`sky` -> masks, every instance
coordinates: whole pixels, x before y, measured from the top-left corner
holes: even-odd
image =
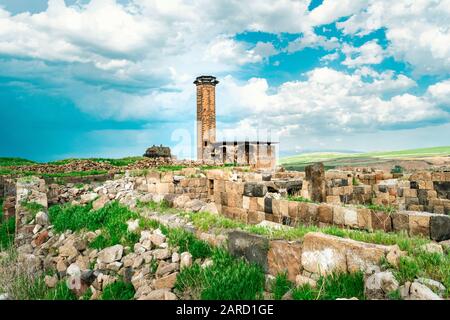
[[[249,1],[227,0],[0,0],[0,156],[15,156],[44,161],[73,157],[120,157],[142,155],[146,148],[154,144],[168,145],[179,158],[195,158],[195,78],[200,75],[215,75],[220,82],[216,88],[217,140],[270,139],[279,141],[279,155],[316,151],[360,151],[393,150],[450,145],[450,0],[312,0],[269,0]]]

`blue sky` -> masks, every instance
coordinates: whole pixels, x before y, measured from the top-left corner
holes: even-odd
[[[280,141],[280,155],[311,151],[373,151],[449,145],[450,127],[450,10],[445,0],[398,1],[302,0],[257,1],[155,0],[65,0],[0,0],[0,146],[0,156],[19,156],[41,161],[73,157],[118,157],[142,154],[148,146],[160,143],[171,146],[179,157],[194,157],[195,125],[195,88],[192,82],[199,74],[211,74],[218,77],[217,95],[218,139],[270,138]]]

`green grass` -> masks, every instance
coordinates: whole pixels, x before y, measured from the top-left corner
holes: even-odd
[[[110,164],[114,166],[126,166],[134,163],[141,160],[146,159],[145,157],[141,157],[137,156],[138,157],[128,157],[115,159],[109,158],[73,158],[58,160],[50,162],[48,162],[48,164],[55,165],[63,165],[68,164],[75,161],[86,160],[88,160],[100,163],[106,163]]]
[[[69,289],[65,280],[60,280],[55,287],[56,288],[48,289],[48,290],[45,295],[45,300],[78,300],[76,295]]]
[[[186,166],[178,165],[165,165],[157,167],[158,171],[165,172],[174,171],[178,171],[182,169],[186,168]]]
[[[10,217],[7,219],[3,219],[3,210],[0,210],[0,251],[6,250],[6,249],[12,247],[10,246],[14,243],[15,225],[15,217]],[[4,208],[3,207],[3,200],[4,199],[0,198],[0,209]]]
[[[67,230],[78,231],[84,229],[94,231],[101,228],[102,232],[90,245],[91,247],[99,249],[117,244],[127,245],[131,246],[139,240],[139,235],[136,233],[127,232],[128,226],[126,222],[131,219],[139,218],[139,214],[130,210],[117,202],[113,201],[97,211],[93,210],[91,205],[83,206],[62,205],[52,206],[49,210],[49,216],[51,221],[54,226],[55,231],[60,232]]]
[[[355,273],[337,273],[320,277],[317,282],[317,287],[313,288],[308,284],[300,287],[294,288],[292,292],[292,296],[294,300],[335,300],[338,298],[350,298],[355,297],[360,300],[364,300],[364,276],[362,272]]]
[[[274,280],[271,287],[271,291],[275,300],[281,300],[281,299],[293,286],[292,282],[288,280],[287,275],[287,273],[283,273],[277,275]]]
[[[0,157],[0,167],[3,166],[14,166],[27,165],[34,164],[36,163],[32,161],[27,159],[15,157]]]
[[[299,196],[288,196],[288,198],[286,198],[290,201],[302,202],[313,203],[313,201],[309,199]]]
[[[223,249],[216,249],[212,255],[213,262],[212,266],[202,268],[199,264],[195,263],[190,267],[183,269],[178,276],[175,287],[178,291],[190,294],[194,299],[211,300],[250,300],[261,299],[264,289],[265,276],[261,267],[233,257]]]
[[[366,208],[374,211],[378,211],[383,212],[388,214],[392,214],[396,212],[397,210],[398,209],[393,206],[389,205],[385,205],[369,204],[370,205],[365,205]]]
[[[42,205],[38,203],[34,202],[24,202],[20,205],[33,215],[33,218],[38,212],[46,210],[44,209],[46,208]]]
[[[129,300],[133,299],[135,294],[135,290],[132,284],[130,283],[126,283],[120,280],[106,286],[103,291],[101,298],[103,300]]]
[[[187,251],[191,253],[194,260],[198,258],[205,258],[211,256],[212,250],[209,244],[204,241],[197,239],[193,233],[187,231],[180,228],[172,228],[166,231],[166,235],[168,238],[168,242],[170,246],[175,247],[179,247],[179,251],[182,252]]]

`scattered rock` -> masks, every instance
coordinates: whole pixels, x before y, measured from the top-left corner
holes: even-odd
[[[295,282],[297,286],[301,286],[308,285],[313,288],[315,288],[317,285],[317,281],[314,280],[308,277],[301,275],[297,275],[295,279]]]
[[[86,204],[90,202],[95,200],[98,196],[98,194],[93,192],[85,194],[82,194],[80,197],[80,204]]]
[[[94,201],[93,202],[92,204],[93,210],[98,210],[104,207],[109,201],[109,197],[104,195],[102,195]]]
[[[173,252],[171,260],[174,263],[176,263],[180,261],[180,256],[177,252]]]
[[[422,284],[418,282],[413,282],[410,287],[409,291],[409,295],[404,299],[409,300],[443,300],[429,288],[425,285]]]
[[[56,285],[58,281],[58,280],[57,276],[53,276],[47,275],[44,277],[44,281],[48,288],[54,288]]]
[[[139,219],[134,219],[136,220],[131,220],[127,222],[128,227],[127,230],[127,231],[133,233],[131,232],[136,232],[139,228]]]
[[[155,280],[154,285],[155,289],[161,289],[166,288],[171,289],[174,287],[178,273],[179,272],[175,272],[175,273],[170,274],[163,277]]]
[[[426,286],[435,292],[436,292],[440,295],[444,294],[445,290],[446,290],[445,286],[441,283],[435,280],[426,278],[420,278],[416,279],[417,282]]]
[[[443,250],[442,246],[436,243],[431,242],[426,244],[425,244],[420,247],[423,251],[430,253],[432,253],[443,254]]]
[[[49,223],[49,219],[47,213],[41,211],[36,214],[35,219],[36,224],[38,224],[43,226],[47,226]]]
[[[180,269],[187,268],[185,267],[190,267],[192,264],[192,255],[188,252],[183,252],[182,254],[181,252],[180,263]]]
[[[123,250],[123,246],[121,245],[115,245],[104,249],[99,252],[97,260],[98,263],[102,263],[106,264],[114,262],[119,260],[122,258]]]
[[[173,206],[176,208],[184,208],[187,202],[191,200],[190,199],[189,196],[185,195],[181,195],[177,197],[173,200]]]
[[[189,211],[196,212],[200,211],[205,204],[206,203],[198,199],[194,199],[185,203],[185,209]]]
[[[384,299],[388,293],[394,291],[398,289],[399,285],[393,274],[389,270],[384,272],[379,272],[369,276],[365,281],[365,286],[364,290],[366,298],[371,299]]]
[[[398,245],[394,245],[390,247],[389,251],[386,256],[388,263],[397,268],[401,257],[406,256],[407,253],[404,251],[400,250],[399,246]]]
[[[68,276],[79,276],[81,275],[81,271],[80,268],[77,264],[73,263],[67,268],[66,272]]]

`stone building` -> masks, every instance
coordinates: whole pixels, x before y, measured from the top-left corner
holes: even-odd
[[[197,88],[197,160],[212,160],[218,163],[232,163],[242,165],[250,165],[257,168],[262,168],[272,169],[276,164],[276,152],[275,147],[278,142],[266,141],[216,141],[216,118],[215,87],[219,82],[214,76],[198,76],[194,82]]]

